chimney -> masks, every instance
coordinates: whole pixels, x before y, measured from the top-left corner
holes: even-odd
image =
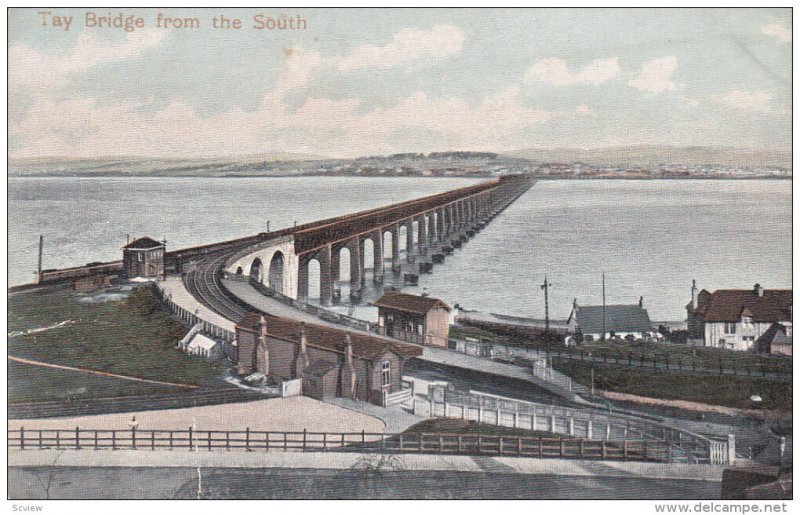
[[[643,308],[643,296],[640,296],[639,303],[638,302],[639,308]]]
[[[345,338],[345,360],[347,365],[352,367],[353,363],[353,351],[351,338],[349,333],[346,333]]]
[[[759,284],[757,282],[754,286],[754,293],[759,297],[763,297],[764,292],[764,288]]]
[[[691,304],[693,312],[698,307],[699,301],[699,297],[698,290],[696,286],[696,282],[693,278],[691,291],[692,299]]]

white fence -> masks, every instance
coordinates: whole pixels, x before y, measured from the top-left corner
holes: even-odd
[[[669,461],[686,461],[692,463],[731,464],[735,461],[735,439],[731,434],[726,441],[716,441],[697,434],[642,419],[592,410],[577,409],[533,403],[474,391],[467,393],[455,391],[439,385],[430,385],[429,390],[430,416],[472,420],[480,423],[554,433],[577,438],[615,440],[657,440],[665,443],[670,449]]]

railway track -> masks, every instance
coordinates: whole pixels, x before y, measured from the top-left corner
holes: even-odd
[[[239,322],[248,311],[255,309],[238,301],[234,301],[222,288],[219,281],[228,255],[228,252],[206,258],[193,266],[184,278],[184,283],[195,298],[218,314],[234,322]]]

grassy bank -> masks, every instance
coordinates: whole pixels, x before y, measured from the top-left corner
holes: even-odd
[[[440,433],[470,435],[503,436],[516,436],[550,438],[560,438],[564,436],[544,431],[533,431],[528,429],[507,427],[484,424],[466,420],[443,418],[436,418],[422,421],[405,430],[404,433]]]
[[[9,295],[9,325],[8,354],[15,356],[49,363],[78,367],[148,379],[199,385],[224,372],[222,364],[186,355],[175,348],[176,343],[189,330],[168,315],[150,288],[143,287],[126,294],[122,293],[82,294],[67,290],[27,292]],[[100,397],[173,391],[170,387],[136,384],[113,379],[81,378],[75,372],[46,370],[39,367],[15,367],[9,378],[9,388],[16,399],[64,398],[68,393],[73,396]]]
[[[594,384],[595,388],[653,398],[683,400],[746,409],[754,407],[749,399],[751,395],[759,395],[763,400],[759,409],[777,410],[792,411],[792,383],[773,381],[757,378],[722,376],[710,376],[656,372],[646,372],[608,367],[594,366]],[[586,387],[591,387],[591,365],[572,360],[553,358],[553,367]]]

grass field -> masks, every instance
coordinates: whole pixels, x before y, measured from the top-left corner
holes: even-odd
[[[790,357],[777,357],[760,355],[750,352],[743,352],[721,349],[689,346],[684,344],[664,343],[637,343],[624,341],[619,343],[605,342],[596,342],[569,349],[564,346],[560,335],[543,335],[541,330],[496,324],[471,322],[469,326],[463,326],[451,329],[451,336],[480,338],[555,352],[579,354],[591,352],[593,356],[626,359],[649,362],[656,361],[660,363],[681,364],[684,368],[691,369],[693,365],[699,368],[719,368],[743,370],[751,369],[755,375],[763,370],[792,374],[792,361]]]
[[[763,399],[759,408],[792,411],[792,382],[773,381],[759,378],[720,376],[711,376],[639,371],[594,365],[594,386],[600,389],[660,399],[677,399],[738,408],[753,408],[750,396],[756,394]],[[591,387],[591,365],[572,360],[553,358],[553,367],[586,387]]]
[[[8,317],[8,353],[13,356],[61,365],[72,366],[154,380],[200,385],[224,373],[225,367],[218,363],[184,354],[175,348],[176,343],[189,330],[168,315],[150,288],[144,287],[129,293],[84,294],[67,290],[26,292],[10,295]],[[80,378],[78,372],[52,370],[15,364],[10,370],[9,389],[12,399],[51,399],[72,396],[101,397],[174,391],[171,387],[128,382],[109,378]],[[48,327],[40,332],[19,333]],[[67,322],[59,327],[52,326]]]

